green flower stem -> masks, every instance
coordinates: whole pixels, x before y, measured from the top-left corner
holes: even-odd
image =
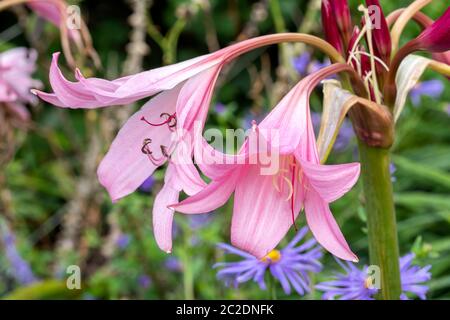
[[[389,300],[394,300],[399,299],[401,292],[401,287],[399,265],[399,255],[395,209],[393,199],[393,191],[390,172],[389,168],[390,164],[389,150],[387,149],[370,147],[359,141],[359,148],[366,208],[368,229],[370,263],[379,267],[381,274],[381,290],[377,297],[378,299]]]

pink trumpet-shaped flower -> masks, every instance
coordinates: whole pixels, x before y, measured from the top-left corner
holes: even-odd
[[[55,25],[55,26],[60,27],[62,21],[61,12],[60,6],[65,6],[64,2],[61,0],[46,1],[38,0],[28,1],[27,6],[32,10],[39,16]]]
[[[41,82],[32,78],[32,74],[35,72],[37,55],[36,51],[23,48],[15,48],[0,54],[0,103],[4,103],[4,105],[22,120],[24,121],[28,120],[30,116],[28,111],[24,105],[28,103],[35,104],[37,101],[36,97],[30,93],[30,88],[41,87]]]
[[[221,69],[226,62],[252,49],[278,42],[284,35],[270,35],[252,39],[238,43],[213,53],[182,62],[110,81],[97,78],[84,78],[79,70],[75,72],[76,82],[67,81],[58,66],[58,53],[54,54],[50,70],[50,82],[54,93],[46,93],[37,90],[33,91],[42,99],[57,106],[67,108],[94,108],[127,104],[161,93],[149,101],[127,121],[118,134],[97,171],[100,182],[108,191],[114,202],[135,191],[159,166],[170,160],[164,186],[156,198],[153,209],[154,232],[159,246],[165,251],[171,251],[171,229],[173,210],[167,209],[168,205],[178,201],[178,195],[181,190],[192,196],[206,186],[192,162],[192,145],[190,140],[194,131],[194,124],[198,122],[201,132],[205,121],[215,83]]]
[[[300,211],[304,208],[308,225],[319,243],[337,257],[347,260],[357,261],[357,257],[350,249],[329,209],[329,203],[334,201],[351,189],[358,179],[360,168],[358,163],[338,165],[321,165],[319,159],[309,107],[309,98],[312,91],[319,81],[329,75],[349,68],[345,65],[332,65],[306,77],[296,85],[258,126],[254,125],[253,135],[258,136],[258,141],[267,140],[272,147],[278,147],[279,170],[272,174],[262,174],[262,164],[199,165],[203,172],[212,179],[211,183],[200,192],[181,202],[170,206],[179,212],[191,214],[208,212],[224,204],[234,191],[234,209],[231,230],[231,240],[233,245],[261,258],[267,255],[280,242],[294,222]],[[270,136],[265,137],[263,133],[269,130],[277,130],[281,139],[277,145]],[[245,144],[238,156],[249,157],[248,150]],[[218,158],[231,156],[215,152]]]

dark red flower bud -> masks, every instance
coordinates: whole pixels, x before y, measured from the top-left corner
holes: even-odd
[[[346,47],[351,37],[353,27],[349,8],[347,0],[332,0],[331,5],[333,10],[334,18],[335,19],[341,35],[345,47]]]
[[[450,7],[448,7],[444,14],[422,32],[414,41],[416,47],[420,50],[426,50],[432,52],[442,52],[450,50]]]
[[[381,59],[387,64],[389,64],[391,52],[392,47],[390,34],[386,19],[378,0],[365,0],[369,11],[370,18],[372,19],[372,27],[373,25],[372,34],[374,50],[375,55]]]
[[[322,23],[325,35],[326,40],[338,50],[342,54],[344,54],[344,48],[336,21],[336,16],[330,1],[328,0],[323,0],[322,3],[321,16],[322,14]]]

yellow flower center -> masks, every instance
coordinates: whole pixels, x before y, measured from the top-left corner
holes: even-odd
[[[373,281],[372,277],[369,277],[365,279],[364,283],[364,287],[367,289],[372,289],[373,287]]]
[[[263,258],[262,257],[262,261],[270,263],[274,263],[279,261],[281,259],[281,255],[280,251],[276,250],[273,250]]]

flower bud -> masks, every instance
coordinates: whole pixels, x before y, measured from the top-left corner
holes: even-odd
[[[387,64],[389,64],[391,52],[392,45],[391,44],[391,39],[389,29],[386,21],[385,16],[378,0],[366,0],[367,6],[371,15],[373,30],[372,28],[372,34],[374,50],[375,55],[381,59]]]
[[[322,23],[325,35],[326,40],[338,50],[342,54],[344,54],[344,50],[341,38],[339,32],[335,17],[335,13],[331,4],[330,0],[323,0],[322,3],[321,16],[322,14]]]

